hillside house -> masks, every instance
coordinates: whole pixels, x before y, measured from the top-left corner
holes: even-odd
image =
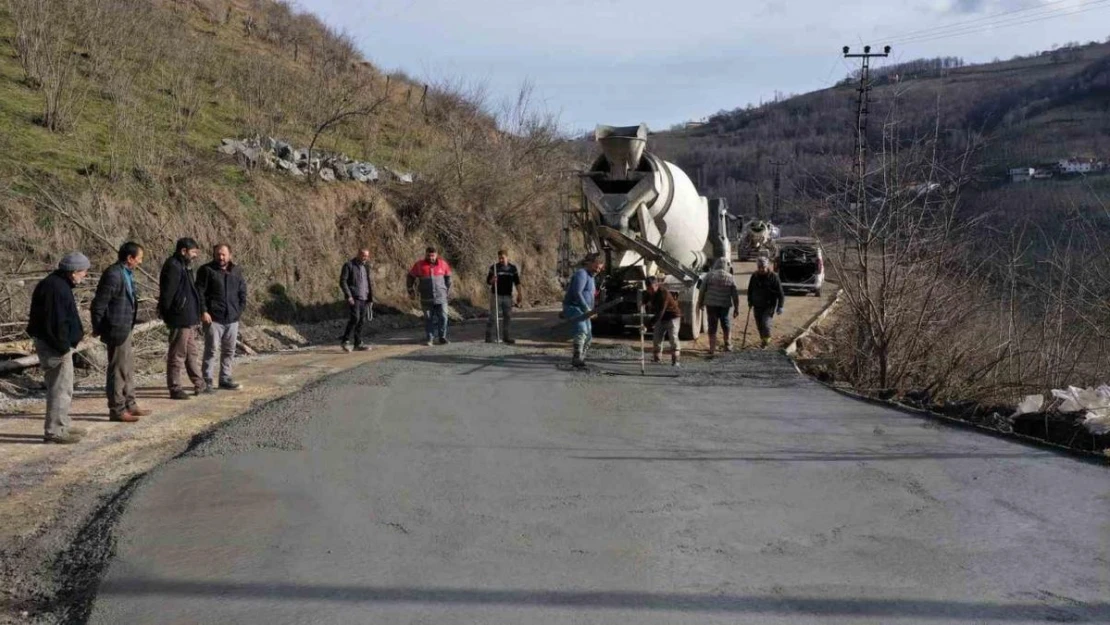
[[[1070,158],[1059,160],[1056,165],[1056,170],[1063,174],[1073,174],[1090,173],[1096,169],[1096,163],[1095,159],[1089,158]]]

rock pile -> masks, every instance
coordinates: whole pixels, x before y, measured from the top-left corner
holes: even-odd
[[[323,182],[350,181],[369,183],[390,180],[409,185],[414,181],[414,174],[389,168],[380,169],[371,163],[349,159],[346,155],[316,150],[294,148],[290,143],[271,137],[241,139],[224,139],[216,151],[235,158],[240,164],[251,169],[261,167],[269,170],[282,172],[295,177],[304,177],[314,172]]]

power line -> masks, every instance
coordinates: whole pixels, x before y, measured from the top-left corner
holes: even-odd
[[[997,22],[962,28],[950,31],[915,37],[910,37],[895,41],[900,44],[928,42],[947,38],[967,35],[985,31],[1041,22],[1051,19],[1076,15],[1095,10],[1110,8],[1106,3],[1110,0],[1096,0],[1081,6],[1076,10],[1057,11],[1035,16],[1018,16],[1023,19],[1011,18]]]
[[[900,33],[885,39],[893,41],[932,31],[945,30],[951,28],[959,28],[971,24],[983,21],[987,21],[1008,15],[1032,11],[1041,11],[1053,5],[1064,4],[1075,0],[1054,0],[1039,5],[1011,10],[997,13],[973,19],[961,21]]]

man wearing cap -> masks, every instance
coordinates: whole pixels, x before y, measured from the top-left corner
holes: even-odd
[[[668,337],[671,348],[671,363],[674,368],[679,366],[680,353],[679,332],[681,324],[681,310],[677,301],[671,292],[659,283],[658,279],[650,275],[646,280],[646,289],[648,296],[648,305],[654,316],[652,327],[653,347],[652,362],[661,362],[662,341]]]
[[[724,342],[723,348],[726,352],[731,351],[731,319],[739,315],[739,291],[734,277],[726,259],[719,258],[714,261],[712,269],[706,278],[705,297],[706,312],[708,319],[709,341],[709,349],[708,356],[713,359],[718,344],[717,335],[718,326],[722,329]]]
[[[85,433],[84,429],[70,426],[69,410],[72,401],[74,378],[73,353],[84,334],[73,290],[87,275],[90,265],[89,259],[79,252],[70,252],[62,258],[57,270],[39,282],[33,292],[29,316],[30,321],[26,330],[33,340],[47,388],[44,442],[48,443],[69,444],[79,442]]]
[[[190,267],[192,261],[199,255],[199,246],[194,239],[186,237],[178,240],[173,254],[163,263],[159,280],[158,313],[169,330],[169,345],[167,353],[166,377],[171,399],[186,400],[191,399],[179,382],[181,370],[185,370],[198,395],[208,388],[200,368],[200,354],[197,342],[200,332],[201,315],[206,312]]]
[[[110,420],[120,422],[133,422],[150,413],[140,409],[137,404],[134,381],[134,353],[132,345],[132,331],[136,321],[138,306],[138,295],[133,272],[143,261],[144,249],[136,242],[126,242],[118,250],[116,263],[107,268],[101,275],[90,309],[91,315],[91,332],[106,346],[108,357],[106,389]]]
[[[782,315],[785,298],[779,277],[771,270],[769,260],[765,257],[760,257],[757,261],[757,268],[750,278],[747,294],[747,299],[749,307],[753,312],[761,339],[761,348],[767,348],[770,342],[772,318],[774,314]]]

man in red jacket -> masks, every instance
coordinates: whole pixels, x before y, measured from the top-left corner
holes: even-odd
[[[440,345],[447,344],[448,312],[448,302],[451,286],[452,273],[449,264],[438,256],[437,250],[433,247],[427,247],[425,258],[415,263],[407,276],[407,289],[415,296],[419,297],[424,316],[427,345],[433,345],[437,340]]]

